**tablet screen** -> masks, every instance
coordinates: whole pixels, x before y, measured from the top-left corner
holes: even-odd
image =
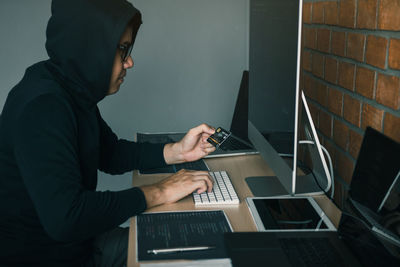
[[[327,229],[328,227],[314,208],[308,199],[302,198],[282,198],[280,199],[253,199],[255,206],[265,228],[269,230],[280,229],[284,230],[299,229]]]

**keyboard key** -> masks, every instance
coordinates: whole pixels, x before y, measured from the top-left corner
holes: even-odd
[[[214,179],[214,184],[212,192],[210,193],[205,192],[201,194],[194,192],[193,194],[193,198],[196,206],[205,205],[224,205],[228,204],[230,205],[235,204],[239,204],[240,201],[228,175],[224,170],[219,172],[210,172],[210,174]]]

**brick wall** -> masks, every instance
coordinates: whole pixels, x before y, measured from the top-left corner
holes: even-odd
[[[306,94],[313,118],[323,145],[328,149],[333,160],[336,182],[336,189],[335,200],[341,206],[342,193],[346,193],[350,181],[366,127],[370,126],[382,132],[386,135],[400,142],[400,0],[338,0],[330,1],[304,0],[303,10],[302,87]]]

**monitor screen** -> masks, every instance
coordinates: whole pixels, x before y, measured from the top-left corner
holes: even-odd
[[[400,168],[398,172],[394,181],[386,193],[379,207],[378,208],[378,212],[383,216],[388,216],[389,214],[396,213],[400,213]],[[400,236],[400,228],[398,232],[399,238]]]
[[[249,119],[257,129],[270,143],[278,153],[287,154],[293,154],[296,105],[298,93],[296,89],[296,82],[298,71],[297,61],[298,57],[300,36],[299,31],[299,0],[251,0],[250,15],[249,87]]]
[[[249,80],[248,137],[263,158],[272,169],[284,188],[275,194],[271,191],[257,193],[257,196],[272,196],[293,193],[292,182],[292,177],[296,175],[296,138],[300,66],[302,6],[302,0],[250,0],[250,25]],[[279,156],[284,155],[294,157],[293,163],[288,164]],[[252,186],[248,183],[250,188],[255,196]],[[254,187],[261,188],[258,182]],[[267,184],[261,187],[272,187]]]

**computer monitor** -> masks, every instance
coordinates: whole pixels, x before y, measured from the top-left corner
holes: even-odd
[[[293,193],[292,182],[292,177],[296,175],[297,148],[296,143],[297,138],[296,134],[299,99],[299,85],[302,17],[302,0],[250,0],[249,74],[248,138],[260,153],[263,158],[272,169],[278,179],[271,177],[251,177],[246,180],[254,196],[262,196],[289,195]],[[280,154],[293,155],[293,162],[290,166],[281,158]]]
[[[297,179],[297,149],[299,114],[299,94],[301,38],[303,0],[250,0],[250,36],[249,67],[249,101],[248,124],[248,135],[249,139],[273,171],[276,176],[268,177],[247,177],[246,181],[254,196],[271,196],[316,193],[322,193],[321,189],[315,185],[315,179],[311,176]],[[291,161],[285,161],[281,155],[293,157]]]

